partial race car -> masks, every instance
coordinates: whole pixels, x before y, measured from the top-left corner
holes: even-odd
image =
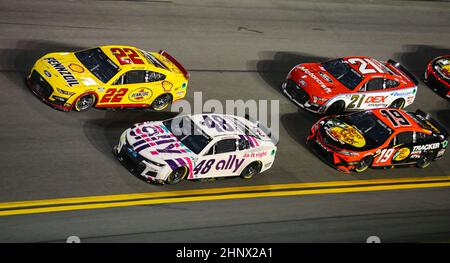
[[[446,56],[441,56],[434,59],[429,63],[425,72],[424,78],[424,82],[433,90],[439,95],[444,98],[450,101],[450,55],[444,55]]]
[[[415,165],[420,168],[425,168],[433,161],[442,157],[447,147],[449,134],[445,127],[425,113],[419,110],[414,113],[396,109],[383,108],[358,112],[344,115],[325,117],[319,120],[312,128],[306,142],[315,153],[327,163],[341,171],[347,172],[351,171],[362,172],[370,167],[389,167]]]
[[[126,130],[121,136],[118,145],[114,147],[114,151],[119,160],[133,173],[144,178],[149,182],[175,184],[186,178],[187,180],[235,176],[239,176],[245,179],[249,179],[256,175],[269,169],[273,164],[277,148],[270,134],[269,130],[258,123],[245,118],[229,115],[207,114],[185,115],[163,121],[139,123]]]
[[[322,63],[306,63],[295,66],[288,74],[282,85],[282,92],[298,106],[315,113],[331,115],[344,112],[386,107],[395,108],[403,108],[413,103],[417,92],[417,81],[411,73],[398,63],[392,60],[383,63],[371,57],[345,57]]]
[[[134,108],[149,107],[157,111],[163,110],[172,102],[185,97],[189,78],[189,74],[181,64],[165,51],[155,52],[149,52],[130,46],[101,46],[95,48],[74,52],[51,53],[44,56],[36,62],[27,78],[28,85],[35,95],[48,104],[60,110],[68,111],[73,109],[77,111],[85,111],[92,107],[103,108]]]

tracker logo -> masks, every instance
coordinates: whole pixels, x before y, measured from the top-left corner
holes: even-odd
[[[434,144],[422,145],[418,146],[414,146],[413,151],[416,152],[421,151],[425,151],[437,149],[440,147],[440,143],[432,143]]]
[[[68,69],[61,63],[56,59],[52,57],[48,58],[43,58],[56,70],[57,70],[64,79],[69,86],[79,85],[80,84],[78,81]]]

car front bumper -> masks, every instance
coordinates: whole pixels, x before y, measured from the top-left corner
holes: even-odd
[[[311,112],[319,114],[323,114],[325,112],[325,108],[321,105],[311,102],[310,97],[307,92],[297,85],[293,80],[289,79],[282,83],[281,88],[284,94],[292,101],[298,106]]]

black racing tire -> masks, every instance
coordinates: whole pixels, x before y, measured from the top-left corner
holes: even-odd
[[[358,162],[355,166],[354,170],[359,173],[363,172],[369,168],[372,164],[374,159],[373,156],[366,156]]]
[[[422,169],[428,167],[434,159],[435,155],[433,152],[427,152],[426,153],[425,152],[417,162],[415,167],[422,168]]]
[[[189,167],[183,166],[172,171],[169,175],[166,180],[166,183],[172,185],[178,184],[180,182],[185,178],[188,173],[189,169],[187,168]]]
[[[155,98],[151,105],[151,109],[155,110],[156,111],[161,111],[165,109],[171,104],[172,100],[173,99],[171,94],[167,93],[165,93]]]
[[[240,175],[240,177],[247,180],[252,178],[256,175],[260,173],[262,167],[262,163],[258,161],[256,162],[250,163],[248,166],[243,169]]]
[[[74,106],[74,110],[79,112],[83,112],[89,110],[93,105],[94,107],[96,99],[95,96],[92,94],[87,94],[82,96],[75,102]]]
[[[389,108],[402,109],[404,108],[405,104],[405,100],[403,99],[398,99],[391,103],[391,106],[390,104]]]
[[[337,101],[330,105],[326,111],[326,115],[338,115],[343,113],[345,109],[345,102],[343,101]]]

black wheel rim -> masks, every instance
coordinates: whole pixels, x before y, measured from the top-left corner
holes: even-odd
[[[398,102],[394,102],[393,107],[394,108],[395,108],[399,109],[403,107],[403,101],[396,101]]]
[[[93,103],[93,97],[91,96],[83,96],[82,99],[81,97],[77,103],[77,109],[81,111],[87,110]]]
[[[181,169],[178,169],[171,174],[171,179],[170,181],[174,183],[176,183],[182,180],[185,173],[185,170],[180,168]]]
[[[256,165],[252,165],[247,169],[245,177],[252,177],[258,173],[259,168],[259,164],[254,164]]]
[[[168,105],[170,101],[170,97],[168,95],[164,95],[157,98],[156,99],[153,104],[153,108],[156,110],[160,110],[164,109]]]

